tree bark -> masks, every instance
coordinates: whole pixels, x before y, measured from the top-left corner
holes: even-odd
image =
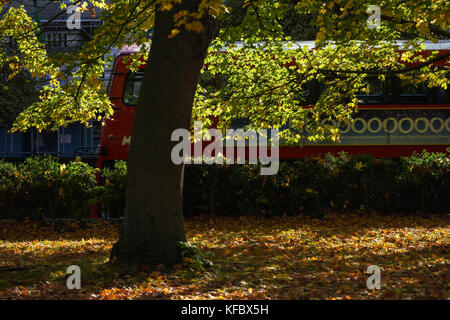
[[[207,49],[213,37],[215,23],[211,17],[206,16],[201,20],[205,29],[201,32],[189,32],[182,27],[179,34],[170,39],[168,37],[174,25],[173,14],[181,10],[195,11],[199,1],[185,1],[170,11],[157,11],[155,21],[151,48],[145,71],[135,119],[128,159],[128,170],[125,213],[121,228],[118,262],[145,264],[151,266],[161,264],[171,266],[179,262],[178,242],[186,241],[182,213],[183,166],[173,164],[171,160],[171,151],[176,142],[170,141],[173,130],[180,128],[189,129],[190,125],[194,97]]]

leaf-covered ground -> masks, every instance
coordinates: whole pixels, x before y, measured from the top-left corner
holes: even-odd
[[[0,221],[0,299],[380,299],[449,299],[450,219],[449,215],[409,216],[391,216],[347,214],[331,214],[320,220],[303,217],[255,218],[222,218],[212,220],[206,217],[189,218],[185,224],[189,243],[196,244],[214,265],[203,273],[189,260],[171,270],[150,271],[144,265],[141,273],[131,276],[105,266],[111,247],[118,235],[118,225],[110,222],[96,222],[83,229],[74,224],[64,226],[65,230],[54,231],[50,225],[43,225],[33,222],[17,223]],[[81,267],[81,290],[70,290],[66,288],[67,267],[74,264]],[[368,290],[366,284],[368,265],[378,265],[381,269],[381,290]]]

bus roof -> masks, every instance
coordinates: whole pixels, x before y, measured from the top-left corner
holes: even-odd
[[[139,46],[135,44],[129,46],[128,45],[124,45],[119,52],[119,55],[125,54],[129,54],[138,53],[140,50],[141,46]]]
[[[423,43],[425,46],[425,50],[450,50],[450,40],[442,40],[435,43],[428,41],[424,41]],[[120,49],[119,55],[124,54],[133,54],[139,52],[141,47],[134,44],[129,46],[125,45]],[[302,47],[307,47],[308,49],[312,49],[316,46],[314,41],[293,41],[292,44],[292,48],[299,47],[304,48]],[[399,46],[403,46],[408,40],[399,40],[394,43]],[[235,42],[236,49],[240,49],[244,46],[244,42]],[[264,43],[260,43],[261,46]]]
[[[450,40],[442,40],[435,43],[432,42],[427,40],[422,43],[425,45],[425,50],[450,50]],[[315,41],[294,41],[290,43],[292,49],[293,48],[299,47],[301,48],[308,47],[306,48],[311,49],[315,48]],[[394,44],[400,47],[404,46],[407,42],[407,40],[399,40],[394,42]],[[235,45],[237,49],[241,48],[244,46],[244,42],[235,42]],[[263,45],[263,43],[259,43],[255,46],[262,45]],[[288,43],[286,43],[285,47],[287,48]],[[331,45],[334,42],[330,42]]]

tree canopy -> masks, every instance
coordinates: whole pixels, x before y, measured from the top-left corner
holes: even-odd
[[[8,37],[16,40],[17,48],[11,52],[0,48],[0,65],[9,67],[12,77],[22,70],[27,70],[34,77],[48,79],[48,84],[41,89],[40,99],[22,113],[15,122],[15,129],[22,130],[34,126],[40,129],[54,128],[76,121],[87,123],[89,119],[110,116],[113,111],[101,78],[109,49],[127,44],[143,45],[144,50],[133,59],[132,67],[137,67],[141,62],[140,58],[148,56],[149,32],[153,27],[156,10],[173,12],[174,27],[169,37],[176,37],[181,30],[200,32],[204,29],[202,17],[211,16],[217,23],[216,37],[210,47],[206,62],[209,75],[226,77],[226,85],[213,91],[198,87],[193,114],[207,125],[211,115],[220,116],[219,127],[228,125],[233,118],[248,118],[252,127],[299,128],[308,127],[313,134],[312,139],[330,138],[335,141],[339,139],[338,127],[322,123],[322,119],[333,119],[342,124],[348,123],[358,104],[355,94],[365,88],[364,79],[369,75],[383,79],[391,73],[415,82],[427,82],[428,86],[446,87],[448,83],[448,70],[433,66],[430,62],[448,57],[435,52],[429,56],[421,55],[425,41],[437,42],[440,38],[448,39],[450,4],[446,1],[380,1],[376,4],[381,8],[381,27],[373,29],[367,27],[369,1],[339,0],[331,2],[310,0],[306,1],[280,0],[201,0],[193,11],[175,10],[182,0],[154,0],[102,1],[71,1],[84,11],[91,5],[101,9],[100,18],[104,23],[96,29],[93,37],[77,52],[48,54],[43,43],[39,41],[40,27],[21,6],[7,6],[4,0],[0,4],[3,14],[0,24],[0,34],[3,43]],[[324,90],[315,102],[315,108],[302,108],[308,95],[309,84],[314,81],[322,82]],[[293,16],[301,20],[307,29],[304,39],[314,38],[314,48],[298,46],[294,40],[301,38],[300,23],[292,27]],[[289,141],[296,141],[300,138],[296,131],[286,130],[281,132]],[[397,43],[406,33],[413,34],[408,41]],[[61,11],[66,9],[68,1],[61,1]],[[417,69],[421,76],[416,76],[410,69]]]
[[[39,82],[32,79],[29,73],[25,71],[23,71],[15,75],[14,78],[8,79],[11,73],[10,69],[5,66],[0,69],[0,78],[4,81],[0,89],[0,126],[9,130],[12,126],[14,121],[19,114],[28,107],[38,100],[38,88]]]

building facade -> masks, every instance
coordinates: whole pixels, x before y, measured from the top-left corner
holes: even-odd
[[[50,154],[64,158],[71,158],[77,155],[94,158],[96,153],[95,149],[99,143],[101,132],[101,127],[98,123],[92,122],[92,126],[88,128],[79,124],[72,124],[64,128],[60,128],[55,132],[38,132],[33,129],[25,133],[9,133],[7,128],[0,128],[0,158],[20,158],[42,154]],[[12,1],[0,13],[0,17],[11,7],[23,6],[29,15],[39,26],[39,40],[45,44],[48,54],[69,52],[79,50],[85,41],[92,39],[94,31],[102,22],[98,17],[100,13],[98,9],[91,7],[80,15],[80,21],[79,26],[71,26],[74,11],[60,8],[61,1],[56,2],[50,1],[27,0],[25,1]],[[105,66],[104,81],[108,86],[112,66]],[[14,41],[5,38],[2,45],[13,47]],[[110,53],[113,57],[118,50],[112,49]],[[68,7],[74,4],[70,1],[64,1]]]

